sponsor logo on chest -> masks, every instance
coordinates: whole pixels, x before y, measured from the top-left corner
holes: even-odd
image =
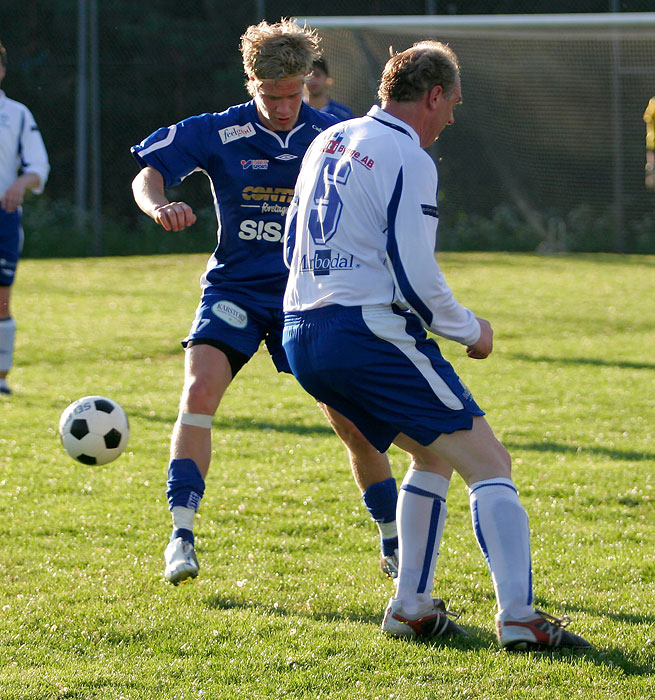
[[[251,159],[249,160],[241,160],[240,162],[243,170],[246,170],[250,168],[254,170],[267,170],[270,162],[266,159]]]
[[[217,131],[223,144],[226,144],[239,139],[251,137],[255,135],[255,130],[251,122],[244,125],[233,125]]]

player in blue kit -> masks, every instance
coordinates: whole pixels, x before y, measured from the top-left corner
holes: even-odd
[[[0,89],[0,394],[11,394],[7,378],[8,373],[12,366],[16,327],[15,319],[11,316],[10,297],[23,241],[23,232],[21,224],[22,205],[24,194],[28,190],[38,193],[42,192],[49,173],[48,156],[40,133],[31,112],[22,104],[9,98]],[[6,50],[0,42],[0,84],[5,77],[7,64]]]
[[[322,57],[314,61],[311,73],[306,85],[306,102],[314,108],[327,113],[335,115],[340,120],[346,120],[354,117],[353,113],[351,109],[345,105],[338,102],[330,97],[330,88],[333,84],[333,80],[329,75],[327,64],[324,58]]]
[[[288,272],[282,257],[283,224],[304,153],[315,137],[338,120],[334,116],[314,110],[302,102],[304,82],[319,51],[317,34],[286,20],[273,25],[263,22],[246,30],[240,43],[251,101],[219,113],[195,116],[154,132],[132,150],[142,169],[133,182],[134,199],[142,210],[167,230],[180,231],[192,225],[197,217],[185,202],[170,202],[164,192],[198,169],[205,172],[211,183],[218,222],[218,243],[202,279],[203,294],[185,346],[185,380],[178,417],[172,436],[167,492],[173,519],[173,533],[165,552],[167,580],[175,584],[198,574],[193,532],[194,517],[202,497],[210,464],[212,419],[230,382],[264,340],[278,371],[290,371],[281,342],[283,321],[282,300]],[[333,410],[325,409],[333,426],[347,446],[355,479],[364,493],[364,501],[379,527],[383,541],[382,564],[395,568],[397,541],[395,526],[396,487],[386,455],[378,452],[352,424]]]
[[[438,220],[436,166],[425,150],[453,120],[453,109],[462,100],[458,60],[448,46],[428,40],[394,56],[386,63],[379,90],[382,107],[373,107],[366,116],[335,125],[317,137],[306,154],[287,219],[286,250],[291,269],[284,301],[285,323],[283,342],[292,370],[306,390],[317,399],[348,417],[381,452],[394,443],[412,457],[398,500],[399,566],[396,590],[385,611],[382,628],[388,634],[401,637],[458,635],[463,630],[450,618],[442,600],[432,598],[434,572],[446,516],[446,496],[454,469],[468,485],[473,529],[490,571],[497,600],[496,631],[500,646],[507,649],[590,647],[586,640],[564,629],[566,623],[533,608],[529,521],[511,477],[511,457],[493,433],[476,401],[425,330],[463,344],[472,359],[485,359],[492,351],[492,326],[456,301],[434,257]]]

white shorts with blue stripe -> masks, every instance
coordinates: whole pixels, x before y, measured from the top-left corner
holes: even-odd
[[[473,416],[484,414],[450,364],[444,359],[436,342],[428,337],[418,318],[413,314],[387,305],[355,307],[332,305],[304,312],[286,313],[283,343],[292,371],[304,388],[317,399],[349,418],[379,451],[384,452],[400,432],[425,445],[431,444],[441,434],[472,428]]]

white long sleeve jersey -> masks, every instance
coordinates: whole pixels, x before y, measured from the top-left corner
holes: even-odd
[[[30,110],[22,104],[7,97],[4,92],[0,90],[0,198],[6,191],[20,173],[36,173],[40,179],[39,185],[33,192],[40,193],[43,189],[50,170],[47,153],[40,133]]]
[[[290,273],[284,301],[284,311],[302,311],[332,304],[347,306],[396,305],[413,311],[428,329],[442,336],[470,346],[480,338],[480,327],[475,315],[455,299],[439,267],[434,254],[438,221],[436,165],[421,147],[418,134],[407,124],[374,106],[366,116],[335,125],[318,136],[307,151],[296,186],[294,199],[287,215],[285,235],[285,257]]]

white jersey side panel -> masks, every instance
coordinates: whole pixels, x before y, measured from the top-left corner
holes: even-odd
[[[416,313],[427,329],[467,345],[479,339],[480,329],[474,314],[456,301],[441,272],[434,255],[438,218],[437,201],[437,171],[432,159],[421,149],[418,135],[405,123],[374,107],[367,116],[336,125],[318,137],[307,152],[296,187],[296,196],[287,216],[286,233],[286,257],[291,266],[285,301],[285,311],[302,311],[330,304],[361,306],[395,303]]]
[[[0,90],[0,198],[20,173],[36,173],[40,179],[39,186],[34,191],[39,194],[45,185],[50,169],[46,150],[40,133],[30,110],[22,104],[8,97]]]

